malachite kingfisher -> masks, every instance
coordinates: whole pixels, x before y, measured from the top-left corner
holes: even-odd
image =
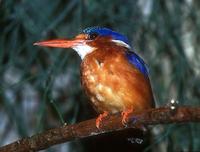
[[[99,128],[101,122],[108,114],[112,114],[121,112],[122,116],[122,123],[126,123],[126,119],[129,113],[134,112],[140,112],[154,107],[154,99],[150,82],[148,68],[144,61],[134,52],[132,50],[131,46],[127,37],[110,29],[106,28],[96,27],[85,28],[82,33],[78,35],[73,39],[60,39],[43,41],[34,43],[36,45],[48,47],[67,48],[72,48],[78,53],[82,60],[81,65],[81,80],[82,86],[90,100],[92,105],[96,111],[100,114],[96,121],[96,127]]]

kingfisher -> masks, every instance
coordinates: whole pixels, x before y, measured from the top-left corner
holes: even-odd
[[[61,39],[47,40],[34,43],[36,45],[48,47],[67,48],[71,48],[75,50],[82,59],[80,71],[81,75],[81,82],[82,86],[90,100],[91,104],[94,108],[96,112],[100,114],[96,120],[96,127],[100,128],[101,121],[110,114],[121,113],[122,115],[122,123],[125,124],[128,116],[131,112],[140,112],[154,107],[154,99],[150,82],[149,75],[149,71],[147,66],[141,57],[138,56],[133,50],[127,37],[108,28],[100,27],[90,27],[85,29],[78,35],[72,39]]]

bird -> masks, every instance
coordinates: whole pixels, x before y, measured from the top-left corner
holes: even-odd
[[[149,76],[149,70],[147,65],[144,61],[140,56],[136,54],[127,37],[124,35],[105,27],[90,27],[85,29],[79,34],[72,39],[57,39],[40,41],[33,44],[36,45],[46,47],[67,48],[71,48],[75,50],[82,59],[80,68],[81,82],[83,88],[86,94],[89,98],[90,102],[92,106],[99,115],[96,120],[96,127],[99,128],[104,118],[111,114],[122,113],[122,123],[126,125],[127,118],[130,113],[135,112],[142,112],[145,110],[153,108],[155,105],[154,98]]]

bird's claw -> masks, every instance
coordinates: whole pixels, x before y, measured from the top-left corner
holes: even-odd
[[[103,119],[108,116],[108,112],[106,111],[105,111],[101,114],[100,114],[96,120],[96,126],[99,130],[100,129],[100,125]]]
[[[133,108],[129,108],[131,109],[128,109],[124,111],[121,113],[122,117],[122,123],[125,127],[127,124],[128,119],[127,121],[127,119],[129,115],[129,114],[133,112]]]
[[[147,130],[146,126],[145,126],[139,122],[139,118],[137,117],[133,117],[130,119],[130,123],[136,127],[134,128],[137,128],[143,131],[144,133],[148,131]],[[125,111],[124,111],[121,113],[122,117],[122,123],[125,127],[126,126],[128,122],[127,117],[128,119],[129,114],[133,112],[133,108],[129,109]]]

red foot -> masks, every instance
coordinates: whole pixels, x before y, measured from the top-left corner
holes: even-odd
[[[129,114],[133,112],[133,108],[129,108],[131,109],[128,109],[124,111],[121,113],[122,117],[122,124],[125,125],[127,124],[127,118]]]
[[[104,118],[108,116],[108,112],[106,111],[105,111],[101,114],[100,114],[96,120],[96,126],[99,130],[100,127],[100,124],[103,119]]]

